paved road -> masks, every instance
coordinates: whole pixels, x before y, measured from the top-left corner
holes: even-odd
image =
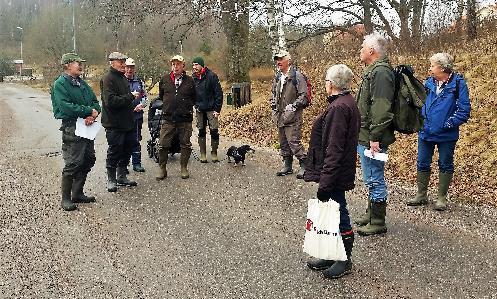
[[[202,164],[194,160],[190,164],[191,178],[183,181],[179,176],[179,159],[172,160],[168,179],[158,184],[154,179],[156,165],[150,159],[145,161],[146,173],[130,175],[140,183],[136,189],[120,189],[115,195],[105,191],[105,141],[101,133],[96,141],[97,163],[89,177],[88,191],[97,196],[97,203],[80,205],[78,211],[69,213],[61,211],[59,204],[59,186],[61,167],[59,122],[52,118],[49,95],[20,85],[0,84],[0,148],[3,153],[0,162],[0,298],[337,298],[346,297],[360,298],[497,297],[496,209],[489,207],[452,204],[446,213],[436,213],[429,208],[408,208],[401,201],[415,192],[414,187],[390,180],[391,199],[388,211],[388,234],[374,237],[357,237],[353,255],[355,273],[336,281],[328,281],[305,267],[306,256],[302,251],[306,202],[316,191],[316,185],[297,181],[294,176],[278,178],[273,175],[280,162],[272,149],[258,148],[245,167],[234,168],[226,162]],[[358,216],[364,207],[365,190],[358,178],[356,189],[348,194],[352,216]],[[223,140],[222,149],[239,142]]]

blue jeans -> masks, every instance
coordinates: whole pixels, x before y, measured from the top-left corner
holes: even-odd
[[[431,170],[432,157],[433,157],[435,147],[436,145],[438,149],[439,157],[438,164],[440,172],[454,172],[454,153],[456,141],[440,142],[434,142],[428,141],[418,138],[418,151],[417,170],[420,171],[427,172]]]
[[[338,203],[340,205],[339,209],[340,213],[340,218],[339,229],[341,233],[343,233],[348,232],[352,230],[349,213],[347,208],[347,204],[345,196],[345,191],[341,190],[334,190],[332,191],[331,192],[331,199]]]
[[[385,162],[369,158],[364,155],[364,150],[367,149],[365,146],[358,144],[357,151],[360,157],[360,160],[363,177],[364,182],[369,191],[369,198],[371,202],[385,202],[387,199],[387,188],[384,177],[384,172]],[[386,153],[388,149],[382,149],[381,152]]]

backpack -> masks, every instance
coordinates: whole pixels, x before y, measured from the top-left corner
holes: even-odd
[[[303,73],[304,72],[299,71],[303,76],[306,83],[307,89],[307,104],[304,106],[306,107],[310,106],[312,103],[312,85],[309,78]],[[296,67],[292,68],[292,81],[293,85],[297,88],[298,84],[298,81],[296,77]]]

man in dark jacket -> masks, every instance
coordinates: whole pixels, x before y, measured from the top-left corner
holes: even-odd
[[[136,182],[128,180],[127,175],[127,167],[132,149],[135,143],[134,128],[133,101],[141,96],[139,92],[130,92],[128,80],[124,77],[126,56],[118,52],[112,52],[109,56],[110,68],[100,82],[102,105],[103,110],[102,115],[102,124],[106,130],[106,136],[108,144],[107,157],[106,163],[108,178],[107,190],[110,192],[117,192],[117,186],[137,186]]]
[[[395,90],[395,80],[393,71],[386,54],[387,40],[376,32],[364,37],[360,57],[361,61],[367,65],[363,73],[362,81],[357,97],[358,105],[361,116],[361,128],[359,134],[359,144],[357,150],[360,158],[363,175],[363,181],[369,190],[368,207],[364,216],[356,222],[360,227],[357,232],[361,235],[372,235],[387,232],[385,221],[387,198],[387,189],[384,177],[385,162],[366,156],[365,150],[369,150],[373,158],[376,153],[386,153],[388,148],[395,140],[394,132],[392,124],[393,117],[392,106]]]
[[[284,176],[292,173],[293,156],[295,155],[299,161],[300,169],[297,175],[297,179],[302,179],[304,174],[306,153],[301,141],[302,129],[302,119],[303,109],[308,105],[307,92],[307,84],[304,77],[295,67],[291,65],[291,56],[287,51],[283,50],[273,56],[279,71],[273,80],[272,89],[272,96],[271,100],[272,118],[278,129],[280,148],[280,153],[283,158],[283,167],[275,174],[278,176]]]
[[[80,77],[83,71],[82,59],[75,53],[67,53],[62,56],[61,60],[64,70],[63,74],[58,77],[52,88],[51,95],[54,117],[63,120],[59,131],[62,131],[62,148],[64,163],[61,186],[62,198],[61,205],[64,210],[69,211],[77,209],[75,203],[86,203],[95,201],[95,197],[91,196],[86,196],[83,191],[87,176],[91,169],[94,165],[96,160],[94,148],[94,140],[83,138],[75,135],[76,125],[77,118],[83,118],[86,126],[92,125],[99,114],[101,110],[99,103],[94,93],[87,83]]]
[[[171,57],[172,71],[164,76],[159,83],[159,97],[163,102],[162,114],[163,114],[160,136],[159,161],[160,170],[155,179],[162,180],[167,177],[167,171],[166,167],[167,163],[169,150],[171,146],[174,135],[178,132],[181,150],[180,151],[181,178],[185,179],[189,178],[189,174],[187,166],[192,149],[192,145],[190,139],[192,134],[193,108],[195,104],[196,98],[195,84],[192,77],[188,76],[184,70],[185,66],[185,61],[183,57],[179,55]]]
[[[125,76],[129,83],[129,90],[132,92],[139,92],[139,97],[133,100],[133,104],[134,108],[133,112],[134,116],[134,125],[135,143],[132,149],[131,158],[132,162],[133,170],[137,172],[144,172],[145,170],[141,163],[141,147],[140,142],[142,139],[142,134],[141,134],[143,122],[143,110],[147,105],[148,102],[145,84],[136,74],[136,70],[135,61],[131,58],[127,58],[125,64]]]
[[[197,96],[195,105],[196,111],[198,134],[198,141],[200,148],[200,163],[207,163],[206,152],[206,129],[208,123],[211,139],[211,156],[212,162],[219,162],[217,154],[217,151],[219,143],[218,118],[221,111],[223,100],[223,92],[217,75],[205,66],[204,61],[202,57],[196,57],[193,61],[193,78],[195,83]]]

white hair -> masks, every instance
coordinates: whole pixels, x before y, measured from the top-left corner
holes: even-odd
[[[364,36],[364,45],[367,45],[380,55],[382,55],[386,54],[387,44],[388,46],[388,40],[384,37],[381,35],[377,33],[371,33],[371,34]]]
[[[349,89],[354,75],[350,68],[343,64],[334,65],[327,70],[326,76],[326,80],[331,82],[332,85],[338,89],[343,90]]]
[[[444,71],[449,71],[450,73],[453,69],[454,57],[447,53],[437,53],[432,56],[431,55],[430,61],[435,64],[440,66]]]

